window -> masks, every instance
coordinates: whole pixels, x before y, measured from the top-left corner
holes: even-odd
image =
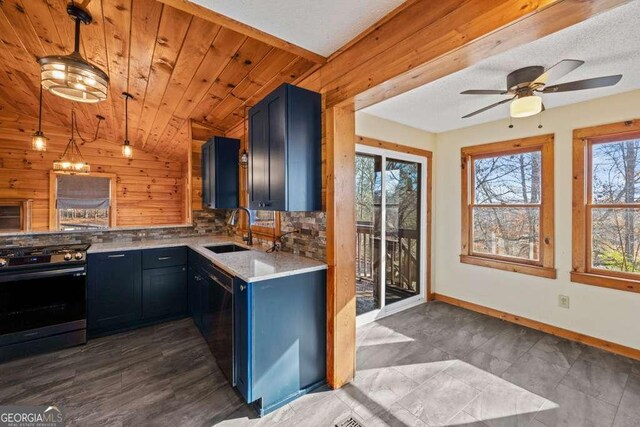
[[[258,210],[254,212],[253,223],[251,227],[253,233],[258,237],[272,239],[280,234],[280,213],[275,211]]]
[[[0,232],[31,231],[32,203],[32,199],[0,199]]]
[[[96,229],[107,228],[115,225],[114,211],[114,204],[112,200],[112,183],[115,177],[109,176],[56,174],[52,172],[52,179],[53,204],[51,208],[51,222],[56,226],[51,229],[64,230]]]
[[[577,282],[640,292],[640,126],[630,122],[625,122],[574,131],[573,246],[573,262],[572,281]]]
[[[462,182],[462,243],[461,262],[551,278],[555,278],[553,243],[553,135],[541,136],[461,148]]]

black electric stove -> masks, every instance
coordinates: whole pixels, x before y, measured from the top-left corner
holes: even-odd
[[[56,246],[17,248],[0,248],[0,361],[31,354],[86,343],[86,252],[89,245],[60,245]]]

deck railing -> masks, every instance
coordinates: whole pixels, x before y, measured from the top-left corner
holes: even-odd
[[[386,240],[386,286],[391,286],[410,291],[416,292],[419,279],[419,265],[417,261],[417,255],[419,251],[419,230],[399,229],[396,232],[389,230]],[[376,255],[376,249],[379,245],[380,237],[375,235],[373,224],[369,222],[357,222],[356,227],[356,279],[373,282],[376,276],[375,269],[379,267]]]

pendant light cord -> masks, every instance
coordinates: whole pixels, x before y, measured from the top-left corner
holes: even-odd
[[[127,92],[125,95],[125,143],[129,145],[128,132],[128,103],[130,96]]]
[[[74,110],[72,110],[72,132],[73,134],[73,129],[75,129],[75,131],[83,143],[87,144],[95,142],[98,138],[98,135],[101,123],[104,119],[102,116],[96,116],[98,119],[98,123],[94,134],[93,139],[89,140],[90,139],[85,139],[81,134],[77,126],[77,121]]]
[[[43,94],[42,85],[40,85],[39,102],[39,107],[38,126],[38,133],[41,134],[42,113],[42,102]]]

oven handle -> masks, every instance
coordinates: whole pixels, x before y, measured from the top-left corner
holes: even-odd
[[[0,283],[15,281],[19,281],[42,278],[53,277],[68,275],[72,275],[77,276],[86,275],[85,267],[76,267],[78,268],[73,268],[53,270],[48,270],[35,272],[25,273],[20,273],[3,276],[0,276]]]

